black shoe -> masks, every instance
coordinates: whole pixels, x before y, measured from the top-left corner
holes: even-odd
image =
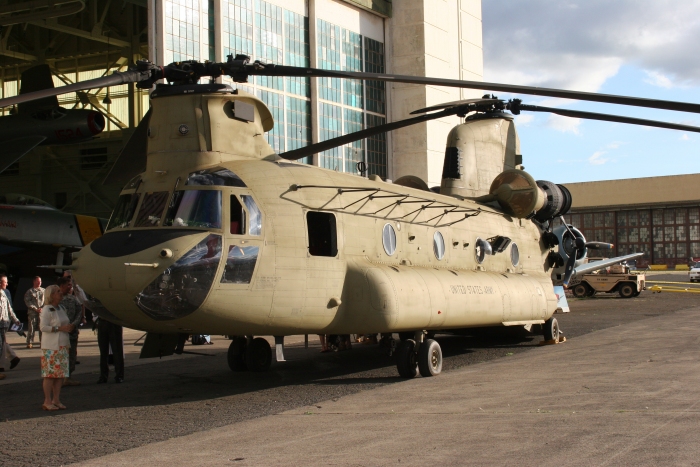
[[[18,357],[16,357],[12,359],[10,363],[10,369],[14,369],[19,363],[20,362],[20,358]]]
[[[97,384],[101,384],[109,382],[108,381],[106,377],[100,377],[97,382]]]
[[[115,383],[117,383],[118,384],[123,382],[124,380],[124,379],[119,377],[115,377]]]

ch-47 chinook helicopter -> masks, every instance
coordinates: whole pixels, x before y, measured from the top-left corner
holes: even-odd
[[[73,264],[75,280],[94,298],[93,307],[102,318],[149,332],[144,353],[150,342],[161,352],[172,351],[177,333],[234,335],[227,358],[232,371],[266,369],[271,363],[271,346],[259,335],[272,335],[280,345],[286,334],[402,333],[396,355],[398,371],[405,378],[440,374],[442,363],[441,346],[426,333],[474,327],[541,324],[547,339],[558,339],[559,327],[553,315],[557,305],[550,274],[562,266],[566,283],[588,244],[565,224],[572,253],[563,259],[556,249],[561,239],[553,231],[553,220],[568,212],[572,195],[562,186],[534,179],[521,168],[519,141],[511,114],[526,110],[699,132],[700,128],[661,122],[524,105],[518,100],[504,101],[488,96],[418,110],[419,116],[368,129],[277,155],[263,135],[274,127],[271,113],[259,98],[223,84],[198,84],[201,78],[227,76],[244,83],[250,75],[332,77],[460,87],[587,100],[700,113],[700,105],[626,97],[479,82],[292,67],[250,62],[246,56],[235,56],[222,63],[180,62],[161,67],[144,60],[128,71],[72,85],[50,92],[67,92],[132,82],[147,89],[163,78],[170,84],[158,84],[151,94],[152,106],[113,170],[134,176],[124,187],[105,233],[76,255]],[[435,194],[418,177],[404,177],[388,184],[377,177],[365,178],[293,162],[297,159],[386,131],[450,115],[467,117],[449,133],[440,192]],[[0,100],[0,106],[49,95],[44,92]]]

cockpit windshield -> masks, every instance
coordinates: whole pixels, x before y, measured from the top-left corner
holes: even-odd
[[[220,191],[210,190],[181,190],[174,192],[163,223],[163,226],[211,228],[220,229],[222,216],[222,195]]]
[[[133,218],[140,198],[140,194],[136,193],[124,194],[120,196],[106,229],[109,230],[117,228],[121,229],[129,227]]]

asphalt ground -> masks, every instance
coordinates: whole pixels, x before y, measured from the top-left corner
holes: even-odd
[[[63,388],[62,400],[69,410],[49,414],[40,410],[42,400],[37,349],[18,349],[22,362],[18,368],[7,372],[8,377],[0,383],[0,425],[6,441],[0,447],[1,465],[65,465],[195,433],[335,400],[384,386],[405,383],[397,375],[393,359],[376,345],[354,345],[352,351],[322,354],[316,337],[311,335],[309,349],[304,347],[303,338],[295,337],[286,349],[287,363],[274,363],[267,373],[231,373],[226,364],[226,340],[215,336],[213,346],[187,346],[186,350],[207,355],[191,354],[159,360],[135,360],[138,347],[132,345],[138,333],[127,333],[127,363],[125,384],[96,385],[96,354],[91,332],[82,331],[79,349],[81,364],[75,376],[82,386]],[[643,292],[638,298],[622,299],[613,294],[569,301],[571,313],[556,315],[568,340],[611,327],[621,326],[645,319],[667,316],[700,305],[697,295]],[[436,336],[443,349],[445,374],[473,365],[493,362],[532,350],[542,339],[539,335],[520,335]],[[680,280],[683,276],[671,274],[670,280]]]

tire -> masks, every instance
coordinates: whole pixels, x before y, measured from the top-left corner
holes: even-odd
[[[641,293],[641,291],[638,291],[634,293],[634,297],[636,297],[640,295]]]
[[[557,320],[553,317],[549,318],[543,326],[543,334],[545,340],[554,340],[558,341],[560,332]]]
[[[404,378],[415,378],[418,373],[418,366],[415,348],[416,344],[414,340],[410,339],[402,340],[396,353],[397,365],[397,369],[400,376]]]
[[[418,357],[418,365],[421,376],[426,377],[436,376],[436,375],[440,374],[442,367],[442,355],[441,348],[438,342],[432,339],[425,339],[419,350]]]
[[[628,282],[627,282],[620,284],[618,291],[619,295],[623,298],[632,298],[634,295],[636,291],[636,285],[633,284]]]
[[[234,336],[228,350],[227,357],[229,368],[234,372],[240,372],[248,370],[246,363],[245,355],[246,345],[246,339],[241,337],[236,337]]]
[[[272,359],[272,354],[270,345],[265,338],[258,337],[252,340],[246,348],[245,356],[245,360],[247,367],[250,371],[261,372],[269,369]]]
[[[591,289],[588,285],[584,283],[581,283],[577,285],[572,290],[574,297],[579,298],[583,298],[589,295]]]

